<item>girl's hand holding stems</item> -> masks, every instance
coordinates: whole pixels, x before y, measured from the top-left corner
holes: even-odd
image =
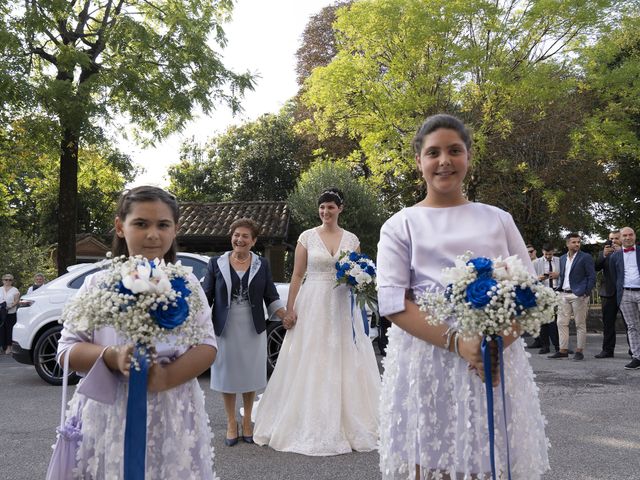
[[[425,321],[424,314],[415,303],[405,298],[405,310],[394,314],[390,315],[391,321],[415,337],[441,348],[445,348],[451,352],[455,352],[457,342],[457,352],[469,365],[470,370],[473,370],[484,382],[484,368],[481,351],[481,337],[466,339],[458,334],[452,335],[448,346],[444,346],[448,328],[446,324],[432,325]],[[498,357],[497,344],[493,341],[490,345],[492,357],[492,375],[494,386],[498,386],[500,379],[498,373]],[[503,338],[505,349],[517,340],[518,336],[509,335]]]

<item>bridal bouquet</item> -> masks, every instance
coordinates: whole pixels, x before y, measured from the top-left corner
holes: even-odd
[[[377,317],[376,267],[374,262],[365,254],[352,251],[342,251],[338,260],[335,265],[336,269],[336,286],[341,285],[347,285],[355,297],[355,301],[359,308],[363,309],[366,305]]]
[[[517,256],[491,259],[484,257],[472,258],[472,253],[468,252],[456,259],[455,266],[443,270],[443,283],[447,285],[443,294],[431,293],[424,294],[418,301],[420,308],[428,314],[427,318],[430,324],[438,324],[453,316],[457,322],[456,327],[462,336],[468,338],[478,335],[491,337],[495,335],[507,336],[513,333],[514,320],[523,332],[527,332],[538,337],[542,324],[553,322],[554,310],[558,303],[556,293],[550,288],[537,281],[524,266]]]
[[[121,256],[107,260],[104,273],[97,288],[90,289],[75,297],[66,305],[60,320],[70,331],[88,331],[108,326],[112,327],[128,341],[134,344],[150,346],[158,342],[166,341],[170,335],[173,342],[186,346],[199,343],[204,333],[192,318],[203,305],[198,295],[192,295],[193,286],[189,284],[190,267],[183,266],[180,261],[174,264],[156,260],[150,261],[141,256],[129,257]]]

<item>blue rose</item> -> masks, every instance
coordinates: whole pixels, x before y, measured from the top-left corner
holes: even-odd
[[[187,286],[186,280],[180,276],[170,281],[173,290],[182,295],[175,300],[175,305],[167,304],[160,304],[156,310],[151,310],[150,315],[160,327],[171,330],[181,325],[186,319],[189,313],[189,307],[186,299],[192,292]],[[163,308],[164,305],[168,307],[165,311]]]
[[[349,254],[349,260],[353,262],[357,262],[358,261],[360,256],[357,252],[353,251]]]
[[[172,288],[176,293],[182,293],[182,298],[186,299],[191,293],[191,290],[187,286],[185,278],[181,277],[177,277],[170,281]]]
[[[347,278],[347,282],[349,285],[356,286],[357,284],[357,282],[355,278],[356,277],[350,276]]]
[[[524,289],[518,286],[515,288],[516,302],[518,313],[520,313],[525,310],[536,306],[537,302],[536,300],[535,293],[528,287]]]
[[[488,304],[491,298],[491,288],[497,285],[497,283],[494,279],[487,277],[480,277],[468,285],[466,289],[466,300],[475,308],[482,308]]]
[[[371,276],[375,276],[376,274],[376,272],[375,267],[374,267],[371,265],[367,265],[365,269],[364,267],[364,271]]]
[[[493,263],[491,259],[484,257],[480,257],[469,260],[466,265],[473,265],[477,273],[478,277],[491,277],[493,269]]]
[[[161,303],[156,310],[151,310],[149,313],[159,326],[166,329],[171,330],[181,325],[186,319],[189,313],[189,307],[185,298],[181,297],[177,297],[175,302],[175,306],[171,304],[165,304],[168,307],[165,311]]]

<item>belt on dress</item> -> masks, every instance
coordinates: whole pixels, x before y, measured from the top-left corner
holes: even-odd
[[[563,289],[562,292],[565,293],[571,294],[573,293],[572,290],[568,289]]]
[[[632,291],[640,291],[640,288],[630,287],[623,287],[623,290]]]

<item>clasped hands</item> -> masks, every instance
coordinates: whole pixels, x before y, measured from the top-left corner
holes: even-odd
[[[106,348],[103,354],[103,360],[110,370],[121,373],[124,377],[128,379],[130,374],[130,368],[134,349],[134,345],[120,346],[113,345]],[[147,386],[148,392],[160,392],[166,390],[167,379],[165,367],[161,364],[154,361],[155,351],[152,347],[148,352],[152,361],[148,370]]]
[[[469,370],[474,372],[480,377],[483,382],[485,381],[484,366],[481,349],[482,338],[476,337],[469,339],[465,339],[459,336],[458,341],[458,353],[469,365]],[[499,355],[497,341],[491,341],[489,345],[491,357],[491,364],[492,382],[494,387],[498,386],[500,382],[499,371]]]
[[[282,324],[285,329],[290,329],[294,327],[297,321],[297,315],[295,311],[293,310],[287,310],[282,320]]]

